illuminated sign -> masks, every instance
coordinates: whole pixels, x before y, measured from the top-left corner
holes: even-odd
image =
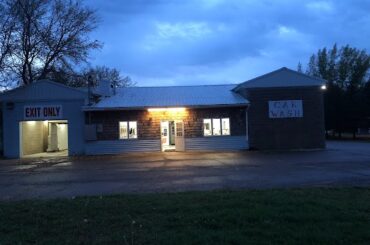
[[[62,117],[62,106],[58,105],[46,105],[48,106],[42,105],[44,106],[25,106],[24,109],[24,119],[61,119]]]
[[[303,117],[303,111],[302,100],[282,100],[280,101],[270,101],[268,102],[269,106],[269,118],[298,118]]]

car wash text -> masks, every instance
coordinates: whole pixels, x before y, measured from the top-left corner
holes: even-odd
[[[303,117],[303,109],[302,100],[282,100],[280,101],[270,101],[268,102],[269,110],[269,118],[298,118]]]

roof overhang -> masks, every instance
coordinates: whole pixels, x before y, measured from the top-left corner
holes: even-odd
[[[260,90],[285,89],[287,90],[292,89],[298,89],[315,88],[320,88],[324,85],[326,85],[323,82],[322,84],[312,85],[293,86],[283,86],[265,87],[256,87],[258,86],[252,87],[246,87],[242,86],[238,87],[235,88],[235,92],[237,92],[241,90],[241,89],[250,90]]]
[[[320,87],[326,84],[327,81],[321,78],[316,77],[312,76],[283,67],[283,68],[270,72],[249,80],[241,83],[231,90],[236,93],[242,89],[250,90],[248,89],[266,89],[283,88],[285,89],[303,87]]]
[[[237,107],[246,107],[249,105],[249,101],[248,103],[232,104],[202,105],[186,105],[166,106],[152,106],[122,107],[101,107],[87,106],[83,107],[83,111],[124,111],[141,110],[145,110],[153,108],[165,108],[169,109],[174,108],[179,108],[179,107],[183,108],[192,109],[213,108]]]

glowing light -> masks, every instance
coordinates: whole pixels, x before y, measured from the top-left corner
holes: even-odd
[[[48,120],[44,121],[43,122],[44,126],[47,126],[48,124]]]
[[[36,121],[28,121],[26,122],[30,125],[35,125],[36,123]]]
[[[182,107],[178,107],[174,108],[149,108],[148,111],[151,112],[182,112],[186,110],[186,108]]]
[[[326,85],[322,85],[321,88],[322,90],[326,90],[327,89]]]

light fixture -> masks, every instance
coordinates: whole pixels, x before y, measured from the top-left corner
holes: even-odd
[[[151,112],[182,112],[186,110],[186,108],[182,107],[176,107],[172,108],[149,108],[148,111]]]
[[[326,85],[322,85],[321,88],[321,90],[326,90],[327,89]]]

